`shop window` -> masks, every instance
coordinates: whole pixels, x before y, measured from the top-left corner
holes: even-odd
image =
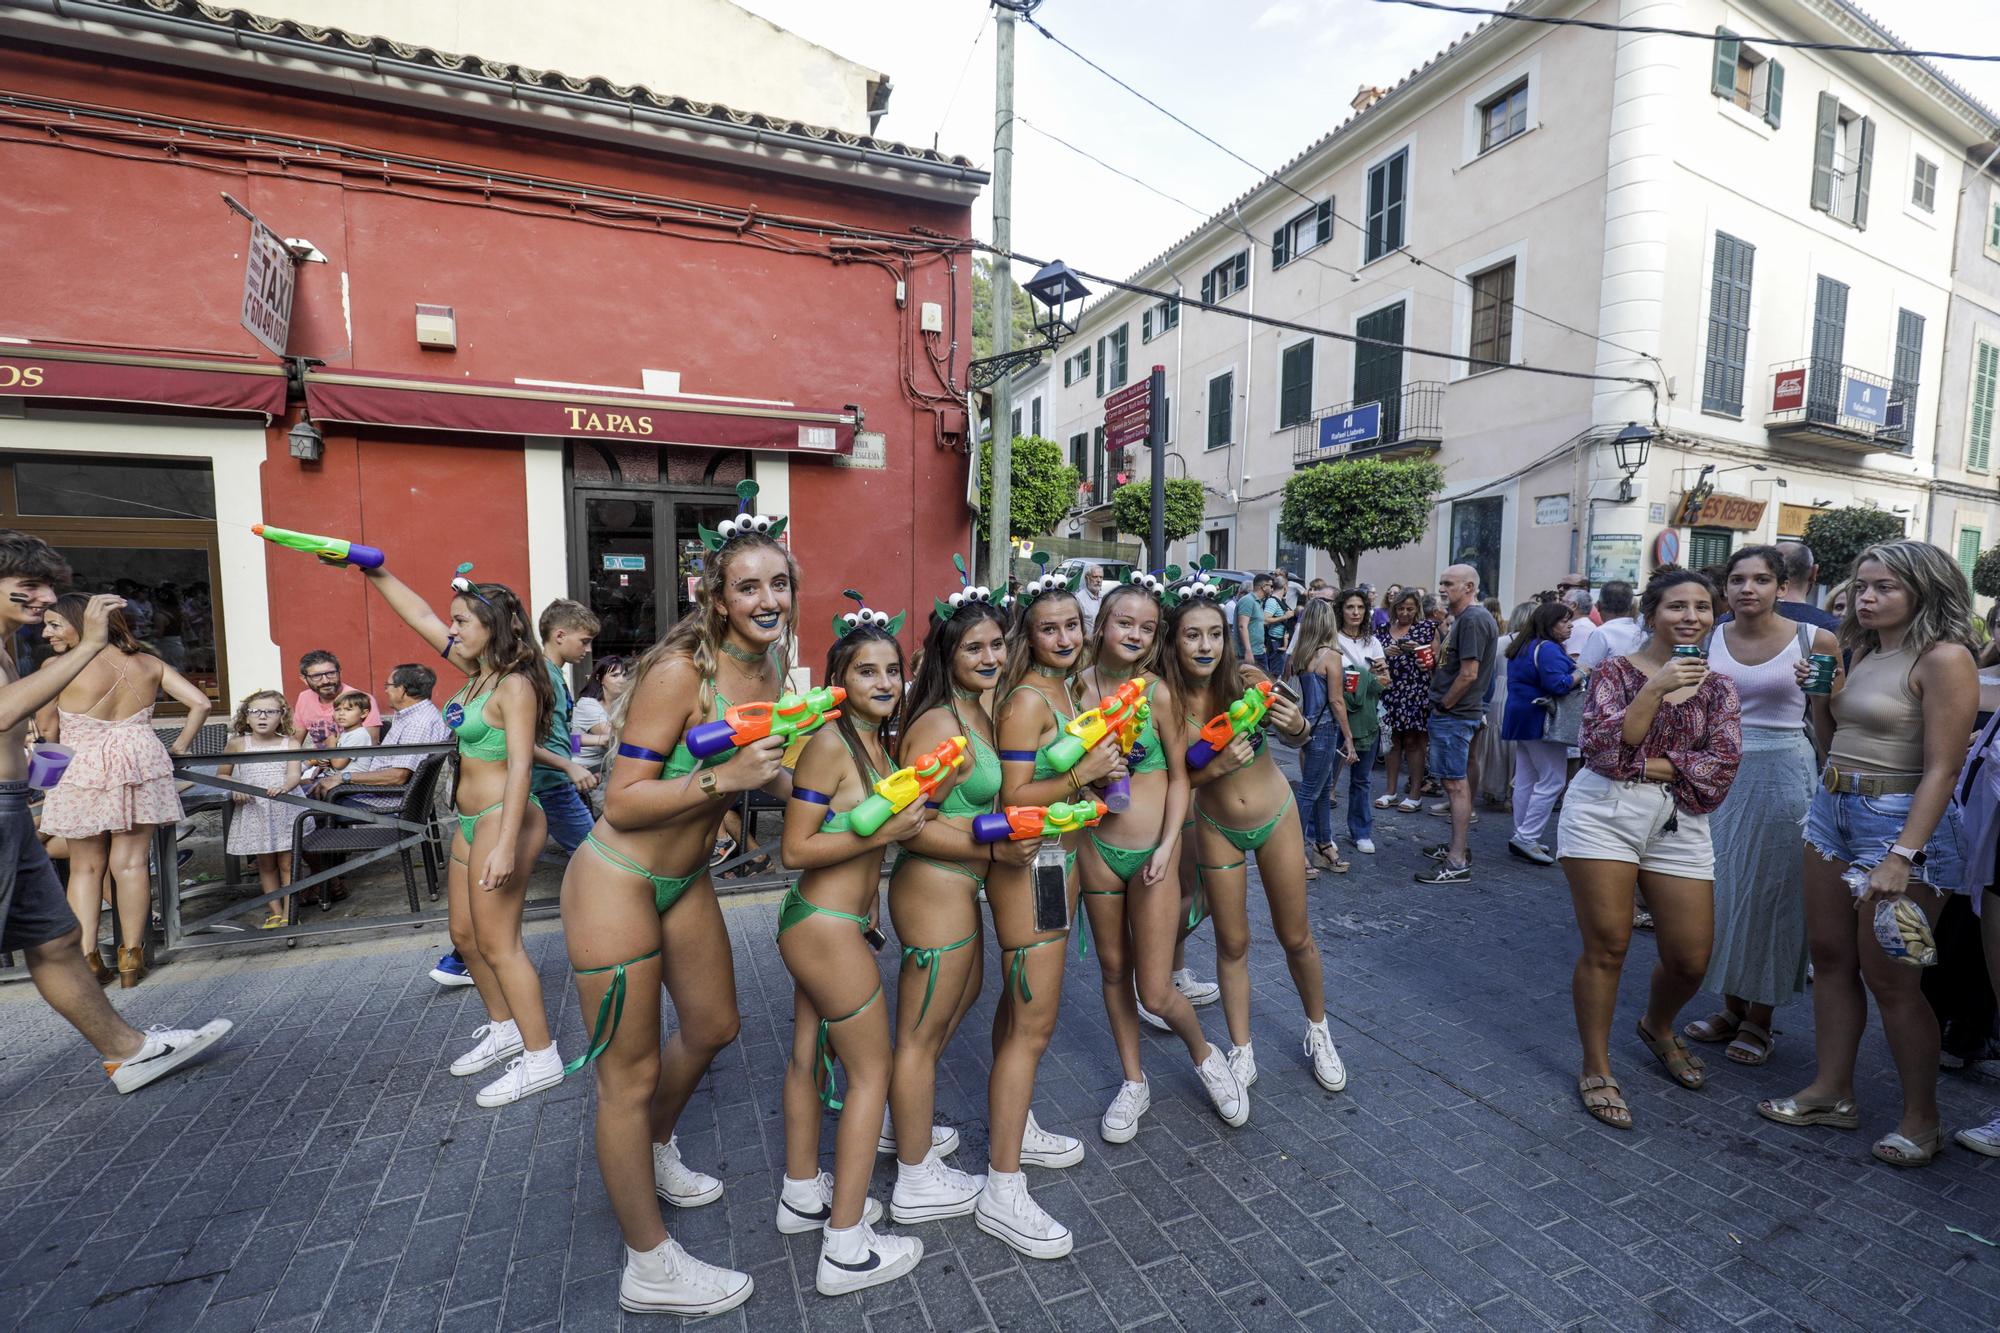
[[[1451,557],[1453,562],[1470,566],[1478,572],[1482,595],[1497,595],[1499,558],[1501,549],[1505,499],[1498,496],[1453,502],[1451,520]]]

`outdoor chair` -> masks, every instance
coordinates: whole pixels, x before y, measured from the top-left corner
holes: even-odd
[[[425,826],[425,833],[398,851],[412,913],[420,910],[412,858],[413,851],[421,855],[430,901],[439,898],[440,859],[430,830],[434,816],[435,796],[448,754],[425,755],[407,785],[385,787],[344,784],[334,789],[329,800],[347,794],[400,795],[399,819]],[[405,833],[393,827],[369,823],[325,822],[309,828],[319,816],[307,811],[296,820],[292,862],[293,880],[299,880],[306,855],[349,855],[390,846],[404,839]]]

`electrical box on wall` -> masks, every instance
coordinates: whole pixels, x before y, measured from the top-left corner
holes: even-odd
[[[923,332],[943,333],[943,314],[941,304],[934,302],[922,302],[920,308],[920,326]]]
[[[445,350],[454,350],[457,344],[456,322],[452,306],[418,304],[415,308],[417,342],[423,347]]]

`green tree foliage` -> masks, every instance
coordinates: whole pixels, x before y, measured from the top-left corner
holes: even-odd
[[[1032,538],[1051,531],[1076,502],[1080,479],[1078,471],[1067,463],[1062,447],[1054,440],[1033,436],[1015,437],[1011,457],[1010,537]],[[980,445],[978,531],[982,542],[991,529],[986,517],[991,509],[992,450],[989,442]]]
[[[993,353],[993,312],[992,269],[990,259],[979,257],[974,260],[972,274],[973,302],[973,358],[982,358]],[[1021,348],[1029,343],[1032,333],[1032,309],[1026,293],[1018,285],[1013,288],[1014,308],[1012,347]]]
[[[1869,546],[1899,539],[1905,535],[1903,521],[1895,515],[1880,509],[1863,506],[1845,506],[1816,512],[1808,521],[1803,540],[1811,547],[1820,569],[1820,582],[1828,587],[1848,578],[1860,553]]]
[[[2000,598],[2000,545],[1984,551],[1975,564],[1972,579],[1973,591],[1982,596]]]
[[[1166,539],[1170,542],[1182,540],[1199,532],[1205,511],[1205,496],[1201,482],[1193,478],[1172,478],[1165,481],[1164,530]],[[1149,482],[1135,481],[1119,487],[1112,495],[1113,519],[1119,531],[1145,539],[1149,537],[1151,517],[1151,487]]]
[[[1441,467],[1427,460],[1390,461],[1362,459],[1316,465],[1299,471],[1286,483],[1280,514],[1280,532],[1289,540],[1326,552],[1335,564],[1339,586],[1353,585],[1360,556],[1367,551],[1396,549],[1420,539],[1427,529],[1433,504],[1445,485]]]

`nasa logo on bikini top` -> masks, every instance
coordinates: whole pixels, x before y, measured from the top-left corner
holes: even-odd
[[[454,731],[460,730],[465,720],[465,712],[461,703],[455,700],[448,703],[443,713],[443,718],[448,728]]]

